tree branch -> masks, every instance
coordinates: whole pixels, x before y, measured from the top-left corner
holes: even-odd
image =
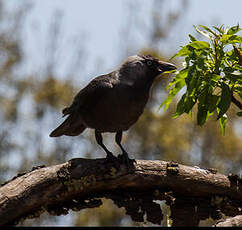
[[[38,167],[29,172],[17,176],[0,187],[0,226],[15,224],[19,221],[28,218],[38,217],[42,212],[47,211],[51,214],[56,215],[67,214],[69,209],[76,211],[89,207],[97,207],[102,204],[100,198],[104,197],[112,199],[120,207],[125,207],[127,214],[131,215],[132,219],[136,221],[143,221],[143,214],[147,214],[147,220],[156,223],[161,223],[162,215],[158,204],[154,203],[153,200],[166,200],[167,204],[171,206],[171,216],[174,226],[194,226],[198,224],[200,219],[205,219],[211,216],[218,220],[222,217],[217,213],[219,209],[228,216],[232,216],[241,214],[242,194],[242,180],[237,176],[232,174],[228,176],[222,175],[211,169],[207,170],[183,165],[172,162],[143,160],[138,160],[132,168],[127,169],[125,165],[121,165],[119,169],[116,169],[113,164],[108,162],[104,159],[87,159],[77,158],[62,164],[46,167]],[[181,218],[181,212],[178,211],[186,206],[189,207],[188,219]]]
[[[217,222],[218,223],[213,226],[218,227],[242,227],[242,215],[240,215],[230,218],[228,218],[228,219]]]
[[[231,100],[241,111],[242,109],[242,103],[235,98],[233,94]]]

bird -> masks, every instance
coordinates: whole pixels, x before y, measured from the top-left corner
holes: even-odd
[[[79,136],[86,128],[95,129],[95,138],[98,143],[106,153],[106,161],[114,161],[118,159],[125,163],[128,166],[135,161],[130,159],[126,151],[121,144],[122,136],[123,132],[128,130],[132,125],[136,123],[138,119],[142,114],[149,98],[150,91],[152,84],[157,76],[166,71],[177,69],[174,64],[162,61],[150,55],[141,55],[137,55],[129,56],[121,63],[118,69],[104,75],[99,76],[90,81],[84,88],[80,90],[74,98],[72,104],[62,110],[63,117],[67,116],[63,123],[50,133],[49,137],[58,137],[63,135],[70,136]],[[102,133],[106,132],[115,133],[115,141],[122,151],[122,154],[117,157],[115,157],[111,151],[109,151],[103,143]]]

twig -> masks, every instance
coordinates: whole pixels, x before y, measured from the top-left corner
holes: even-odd
[[[242,103],[235,98],[233,94],[231,100],[241,111],[242,109]]]

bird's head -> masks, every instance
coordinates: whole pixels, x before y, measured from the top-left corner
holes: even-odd
[[[123,63],[121,64],[120,71],[123,72],[129,73],[133,75],[135,72],[137,75],[144,76],[148,77],[147,76],[151,79],[153,79],[160,74],[166,71],[170,70],[174,70],[176,69],[175,65],[171,64],[172,63],[165,62],[153,57],[150,55],[135,55],[129,57],[125,59]]]

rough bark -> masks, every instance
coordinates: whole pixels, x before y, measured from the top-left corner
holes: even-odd
[[[146,213],[147,220],[153,223],[160,224],[162,220],[162,212],[159,205],[153,200],[165,200],[167,204],[171,206],[171,218],[173,222],[173,226],[198,226],[199,220],[208,218],[209,216],[215,219],[221,219],[223,213],[228,216],[241,215],[242,199],[242,181],[240,177],[236,175],[225,176],[212,169],[204,169],[182,165],[172,162],[143,160],[139,160],[129,169],[124,165],[120,165],[119,169],[115,168],[115,165],[102,159],[87,159],[77,158],[62,164],[48,167],[42,166],[34,168],[29,172],[18,175],[11,180],[3,184],[0,188],[0,226],[9,225],[13,225],[24,219],[38,217],[42,212],[47,211],[53,215],[67,214],[70,209],[76,211],[85,208],[99,207],[102,204],[100,198],[104,197],[111,199],[120,207],[125,207],[127,214],[131,216],[134,221],[143,221]]]
[[[238,215],[238,216],[233,217],[223,220],[217,222],[214,226],[217,227],[242,227],[242,215]]]

